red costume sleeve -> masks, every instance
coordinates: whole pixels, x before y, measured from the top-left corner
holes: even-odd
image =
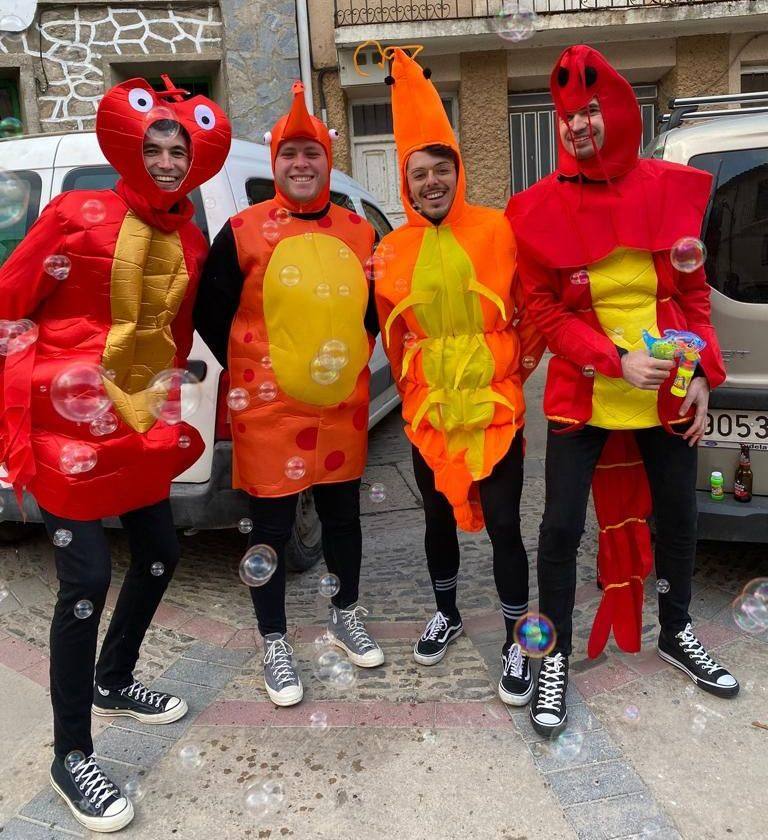
[[[525,382],[538,365],[546,347],[546,339],[537,327],[526,301],[526,297],[522,282],[518,271],[514,277],[512,287],[514,303],[515,303],[517,324],[515,328],[518,334],[520,342],[520,374],[521,382]],[[534,364],[523,364],[522,360],[528,357],[534,360]]]
[[[208,250],[208,246],[204,236],[198,228],[192,224],[187,224],[180,232],[185,253],[187,257],[189,280],[186,295],[172,324],[172,332],[177,350],[176,355],[176,362],[179,367],[184,367],[191,351],[194,335],[193,312],[203,264]]]

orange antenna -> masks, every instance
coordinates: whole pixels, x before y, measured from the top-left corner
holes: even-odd
[[[395,49],[399,48],[410,53],[411,57],[414,58],[425,49],[423,45],[410,45],[382,47],[381,43],[377,40],[373,39],[369,39],[358,46],[355,50],[353,56],[353,60],[356,72],[362,76],[370,75],[359,67],[359,55],[362,50],[370,46],[375,46],[380,58],[379,62],[375,62],[379,67],[384,68],[385,61],[390,61],[393,57]]]
[[[184,100],[185,96],[189,96],[189,91],[175,87],[168,74],[161,74],[161,79],[167,90],[158,92],[158,96],[164,99],[175,102],[180,102]]]

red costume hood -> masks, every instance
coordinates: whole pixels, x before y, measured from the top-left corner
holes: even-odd
[[[329,175],[333,165],[331,139],[336,136],[335,130],[331,130],[320,120],[308,113],[304,96],[305,87],[301,81],[295,81],[292,87],[294,98],[290,111],[276,122],[272,130],[265,134],[265,142],[270,145],[272,167],[274,172],[275,163],[280,146],[286,141],[300,139],[315,141],[323,147],[326,155]],[[317,197],[308,204],[300,205],[280,191],[279,187],[275,184],[277,202],[292,212],[307,213],[322,211],[330,202],[330,176],[327,184]]]
[[[167,91],[155,92],[146,80],[137,78],[126,81],[110,89],[103,98],[97,111],[96,130],[98,142],[109,163],[118,171],[128,189],[128,195],[136,197],[137,210],[146,209],[166,211],[178,204],[193,190],[215,175],[222,167],[229,151],[231,140],[231,128],[226,115],[215,102],[201,96],[185,99],[186,91],[175,88],[168,76],[162,76]],[[168,119],[178,122],[188,134],[190,141],[190,163],[188,172],[179,189],[170,192],[159,188],[147,170],[143,158],[143,143],[148,128],[155,122]]]

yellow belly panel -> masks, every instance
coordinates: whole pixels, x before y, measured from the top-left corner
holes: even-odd
[[[631,249],[619,248],[602,260],[588,267],[593,309],[604,331],[614,344],[629,351],[646,349],[641,337],[643,328],[658,336],[656,317],[656,298],[658,279],[650,252]],[[591,425],[609,429],[634,429],[647,428],[660,425],[657,406],[657,392],[635,388],[622,379],[607,377],[596,372],[594,382]]]

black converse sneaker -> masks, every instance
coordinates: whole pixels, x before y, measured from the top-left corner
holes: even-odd
[[[527,704],[533,694],[533,683],[529,658],[522,650],[519,644],[515,643],[502,648],[502,673],[498,687],[499,698],[506,704],[514,706],[523,706]]]
[[[134,812],[132,803],[123,795],[118,787],[106,776],[97,763],[93,755],[87,757],[82,753],[72,752],[64,759],[55,757],[50,770],[50,780],[54,789],[66,803],[76,820],[91,831],[104,833],[117,831],[129,824],[133,820]]]
[[[444,657],[449,643],[459,636],[463,630],[462,620],[458,614],[454,617],[447,616],[438,610],[428,622],[422,635],[414,646],[414,659],[421,665],[432,665],[437,663]]]
[[[739,683],[729,672],[710,657],[706,650],[694,634],[690,622],[685,629],[670,637],[661,630],[658,643],[658,655],[664,660],[686,673],[694,683],[704,690],[719,697],[728,698],[736,696],[739,691]]]
[[[151,690],[138,681],[133,681],[130,685],[120,690],[111,690],[94,685],[94,697],[92,708],[93,713],[99,716],[128,716],[146,724],[168,724],[181,718],[188,712],[188,706],[185,700],[176,696]]]
[[[554,737],[566,728],[567,720],[565,697],[568,682],[568,657],[560,652],[543,657],[537,680],[535,693],[530,710],[531,721],[536,732],[547,737]]]

